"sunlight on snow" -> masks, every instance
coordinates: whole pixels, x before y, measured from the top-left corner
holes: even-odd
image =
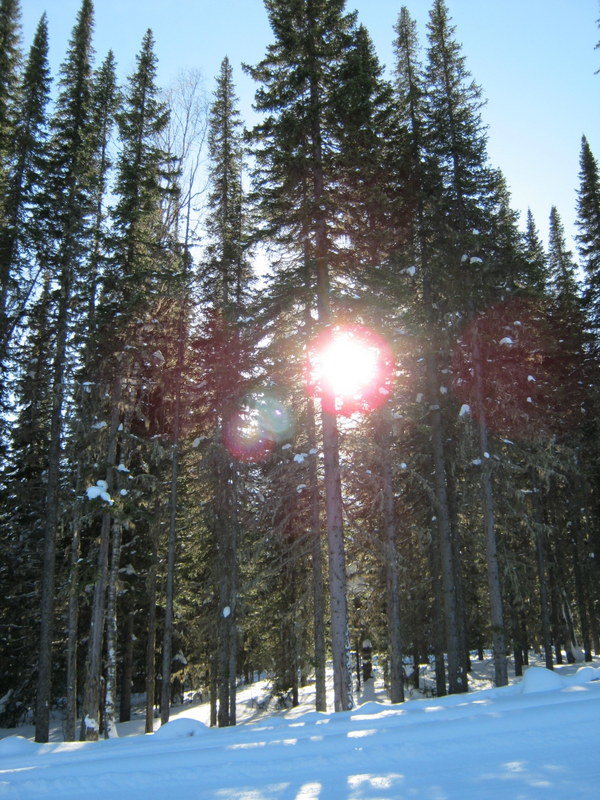
[[[359,774],[348,776],[348,782],[349,788],[355,790],[367,786],[373,789],[390,789],[399,781],[404,780],[405,776],[402,774],[390,773],[386,775]]]
[[[361,729],[363,730],[349,731],[346,738],[363,738],[377,734],[377,729]]]
[[[303,785],[295,796],[294,800],[320,800],[321,784],[317,782],[310,782]]]

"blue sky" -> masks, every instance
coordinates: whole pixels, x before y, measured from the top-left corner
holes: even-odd
[[[596,158],[600,160],[600,73],[600,50],[593,49],[600,36],[596,22],[600,16],[599,0],[447,0],[472,77],[482,86],[487,103],[482,115],[489,128],[489,152],[492,163],[503,170],[511,190],[514,208],[524,213],[529,205],[545,239],[550,206],[556,205],[568,231],[573,233],[581,135],[586,134]],[[200,69],[210,93],[222,58],[227,54],[234,66],[241,111],[248,125],[252,123],[253,82],[241,72],[241,63],[257,63],[272,38],[262,0],[95,0],[95,46],[99,62],[110,48],[114,51],[122,77],[130,73],[145,30],[150,26],[156,38],[160,84],[166,88],[183,69]],[[417,22],[424,43],[430,0],[350,0],[347,9],[358,9],[360,21],[368,27],[382,62],[393,69],[393,28],[403,3]],[[56,77],[81,0],[22,0],[24,44],[27,49],[40,16],[46,10],[49,22],[51,66]]]

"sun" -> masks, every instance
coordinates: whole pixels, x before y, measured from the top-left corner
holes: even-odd
[[[389,394],[388,385],[391,377],[392,359],[389,348],[382,338],[366,327],[357,325],[337,325],[328,328],[309,345],[308,352],[307,383],[309,393],[320,397],[324,406],[339,413],[350,414],[358,410],[366,411],[376,407],[382,403]]]

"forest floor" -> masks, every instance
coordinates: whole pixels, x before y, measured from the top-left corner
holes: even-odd
[[[303,687],[298,708],[279,710],[266,680],[239,688],[237,727],[221,729],[208,728],[209,708],[207,703],[189,703],[173,709],[171,721],[151,735],[143,735],[144,720],[141,711],[131,722],[118,725],[120,738],[91,743],[62,743],[60,719],[55,719],[51,742],[42,746],[32,741],[33,730],[28,726],[0,732],[0,798],[14,800],[67,800],[74,797],[89,800],[150,800],[167,797],[180,800],[456,800],[464,798],[526,800],[546,798],[550,793],[598,800],[600,786],[600,658],[591,665],[565,665],[548,672],[533,660],[522,680],[512,677],[510,686],[492,689],[490,660],[473,663],[469,694],[435,698],[423,697],[414,690],[411,701],[393,706],[387,701],[379,672],[360,689],[355,710],[335,714],[314,712],[314,686]],[[421,682],[432,679],[425,673]]]

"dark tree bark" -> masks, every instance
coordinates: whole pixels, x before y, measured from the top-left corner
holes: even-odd
[[[378,444],[383,496],[384,556],[385,561],[384,566],[386,578],[386,600],[389,666],[390,699],[392,703],[404,702],[404,686],[402,652],[398,554],[396,542],[396,519],[392,473],[391,450],[391,422],[389,408],[385,407],[380,411],[378,423]]]
[[[101,699],[102,656],[105,622],[105,606],[112,516],[110,510],[106,509],[102,513],[95,583],[86,662],[86,672],[83,696],[82,721],[80,739],[87,741],[97,741],[99,734],[99,718]],[[111,407],[106,461],[107,467],[106,477],[107,491],[110,496],[115,486],[115,470],[117,454],[117,445],[122,387],[121,373],[117,371],[111,395]]]
[[[124,614],[123,637],[121,667],[121,682],[120,701],[119,722],[126,722],[131,720],[131,700],[133,669],[134,622],[134,613],[131,609],[127,609]]]

